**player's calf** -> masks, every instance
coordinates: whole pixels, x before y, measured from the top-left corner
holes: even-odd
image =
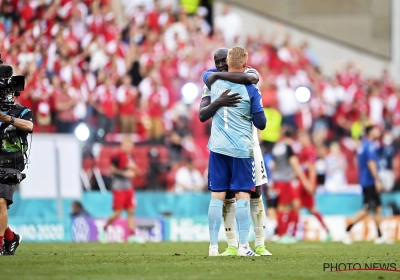
[[[218,239],[219,231],[222,220],[222,214],[223,200],[217,199],[221,197],[221,195],[217,193],[213,192],[211,200],[209,206],[208,214],[209,228],[210,241],[209,252],[209,256],[217,256],[219,255],[218,250]],[[222,197],[225,197],[225,193],[224,193]]]
[[[225,198],[224,202],[223,211],[223,219],[226,237],[229,246],[231,246],[236,248],[238,247],[238,243],[236,237],[236,219],[235,215],[236,211],[236,200],[235,198],[231,198],[229,199]]]

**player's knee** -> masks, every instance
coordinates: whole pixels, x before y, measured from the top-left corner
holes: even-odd
[[[133,216],[134,214],[134,210],[132,209],[128,209],[127,212],[128,217],[129,216]]]
[[[259,198],[261,195],[261,186],[257,186],[255,192],[251,192],[250,197],[253,198]]]
[[[368,214],[371,212],[375,214],[376,216],[379,213],[381,213],[381,206],[376,205],[376,203],[372,202],[368,203],[366,203],[363,208],[362,210],[366,216]]]
[[[226,192],[212,192],[211,196],[213,199],[217,199],[223,201],[224,201],[226,196]]]
[[[250,198],[250,193],[248,192],[237,192],[235,195],[237,200],[242,199],[244,199],[249,200]]]
[[[115,210],[114,214],[115,214],[116,217],[118,217],[122,214],[122,210]]]
[[[277,216],[276,210],[274,208],[271,208],[267,209],[267,216],[271,219],[275,220]]]
[[[375,211],[375,215],[378,216],[380,216],[382,212],[382,208],[383,207],[379,206],[377,207],[376,207]]]
[[[359,211],[361,217],[363,217],[363,218],[369,215],[370,211],[373,211],[372,208],[365,208],[361,210],[360,209],[360,213]]]
[[[7,202],[4,198],[0,198],[0,212],[4,212],[7,211]]]

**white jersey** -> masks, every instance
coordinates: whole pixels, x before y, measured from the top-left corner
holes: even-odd
[[[252,129],[253,143],[253,147],[258,146],[259,146],[258,131],[258,130],[253,123]],[[255,74],[259,77],[260,77],[258,71],[256,69],[248,67],[246,67],[244,72],[247,73]]]
[[[258,130],[254,125],[253,123],[252,128],[252,139],[253,137],[252,141],[253,147],[258,146],[259,146],[260,142],[259,144],[258,131]]]
[[[256,186],[260,186],[269,182],[267,177],[265,165],[262,153],[260,146],[258,135],[258,130],[253,123],[252,128],[252,142],[254,155],[256,179]],[[243,72],[248,73],[256,74],[259,78],[260,77],[258,72],[255,68],[246,67],[245,71]]]

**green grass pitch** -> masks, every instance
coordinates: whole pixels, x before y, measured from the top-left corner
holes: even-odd
[[[400,273],[380,271],[323,272],[323,263],[357,262],[362,263],[395,263],[400,271],[400,243],[389,245],[375,245],[371,243],[356,243],[352,245],[345,245],[338,243],[301,242],[291,245],[268,244],[267,248],[275,255],[268,257],[207,257],[208,249],[208,243],[149,243],[142,245],[137,244],[57,243],[44,244],[28,243],[22,243],[15,256],[0,257],[0,279],[28,279],[32,280],[61,279],[147,279],[151,280],[164,279],[261,279],[400,279]],[[225,248],[226,244],[220,244],[220,253]]]

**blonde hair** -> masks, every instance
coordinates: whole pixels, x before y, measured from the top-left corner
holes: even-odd
[[[244,48],[240,47],[234,47],[231,49],[229,49],[227,58],[228,62],[228,66],[234,68],[242,68],[244,63],[246,62],[248,58],[248,54],[246,50]]]

